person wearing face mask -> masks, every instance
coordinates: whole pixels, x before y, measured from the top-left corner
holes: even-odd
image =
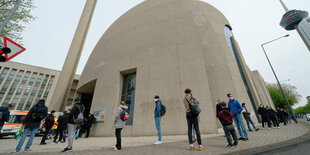
[[[160,123],[161,119],[161,111],[162,103],[159,96],[157,94],[154,98],[155,104],[154,116],[156,128],[158,133],[158,140],[153,144],[156,144],[157,145],[162,143],[161,131],[161,127]]]
[[[228,106],[230,110],[233,114],[233,119],[236,126],[238,130],[238,132],[240,136],[239,140],[243,140],[246,141],[248,140],[248,136],[243,120],[242,115],[241,117],[242,108],[238,100],[234,99],[233,95],[231,94],[227,94],[228,99],[229,97]]]
[[[43,137],[42,138],[40,145],[46,145],[46,144],[45,142],[50,131],[53,126],[55,117],[54,114],[55,116],[55,110],[52,110],[50,114],[46,117],[45,122],[45,132]]]

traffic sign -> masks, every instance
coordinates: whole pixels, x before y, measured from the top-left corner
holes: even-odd
[[[13,41],[5,36],[3,37],[4,43],[4,47],[7,47],[11,49],[11,52],[10,53],[6,53],[5,55],[6,59],[6,61],[8,61],[15,57],[26,50],[25,48]]]

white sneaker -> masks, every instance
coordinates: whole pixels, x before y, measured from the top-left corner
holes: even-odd
[[[53,141],[51,144],[55,144]]]
[[[280,129],[280,127],[276,127],[279,129]]]
[[[157,141],[153,144],[157,145],[162,144],[162,141]]]
[[[276,129],[276,127],[273,128]]]
[[[62,143],[60,142],[59,140],[58,144]]]
[[[268,128],[269,131],[271,128]]]
[[[31,151],[31,149],[26,149],[25,147],[24,151]]]
[[[118,150],[115,146],[114,149],[116,152]]]

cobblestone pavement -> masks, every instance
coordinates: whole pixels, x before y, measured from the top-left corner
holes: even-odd
[[[203,135],[203,144],[206,148],[206,150],[201,152],[196,150],[192,152],[188,150],[187,136],[163,136],[163,144],[159,145],[153,145],[157,137],[123,137],[123,150],[119,151],[115,151],[111,148],[115,143],[115,137],[85,138],[74,140],[73,151],[64,154],[84,154],[106,154],[111,155],[115,154],[126,155],[131,154],[138,155],[159,154],[163,155],[186,154],[200,154],[209,155],[222,154],[264,146],[290,140],[294,138],[299,137],[307,133],[309,129],[303,125],[297,124],[290,124],[287,126],[283,126],[279,129],[264,130],[260,130],[256,132],[249,132],[249,141],[240,141],[238,147],[239,148],[226,148],[227,141],[223,134],[213,135]],[[42,146],[38,145],[41,137],[36,137],[36,138],[32,147],[32,152],[27,153],[25,152],[20,152],[23,154],[59,154],[62,149],[67,145],[65,144],[50,144]],[[13,151],[18,142],[13,139],[2,139],[0,142],[0,153],[7,154],[12,151]]]

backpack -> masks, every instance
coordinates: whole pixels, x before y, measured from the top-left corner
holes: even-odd
[[[46,116],[46,110],[45,108],[47,107],[34,107],[33,112],[31,116],[31,119],[35,121],[39,121],[43,120]]]
[[[74,122],[75,124],[79,124],[83,122],[84,120],[84,116],[81,110],[79,105],[77,105],[78,109],[79,109],[79,113],[77,118],[74,118],[74,114],[73,113]]]
[[[166,112],[166,106],[162,104],[161,107],[161,116],[164,116]]]
[[[191,99],[188,101],[186,98],[185,96],[185,98],[189,104],[190,106],[191,111],[194,116],[198,116],[200,114],[201,110],[198,103],[197,103],[196,99],[191,96]]]
[[[127,110],[123,108],[122,109],[122,113],[120,115],[120,119],[123,121],[127,121],[125,120],[129,119],[129,115],[128,110]]]

